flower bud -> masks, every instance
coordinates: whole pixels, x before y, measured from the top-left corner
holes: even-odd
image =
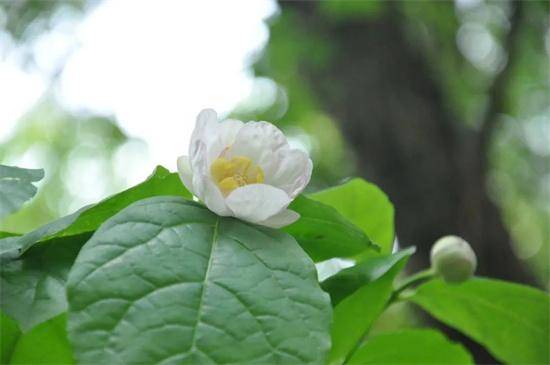
[[[442,276],[445,281],[451,283],[460,283],[465,281],[472,277],[475,271],[477,264],[477,259],[474,252],[468,243],[463,239],[457,236],[445,236],[436,241],[431,250],[431,264],[436,273]]]

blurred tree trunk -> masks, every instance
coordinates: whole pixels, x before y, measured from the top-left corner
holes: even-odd
[[[320,71],[318,67],[303,66],[303,70],[324,107],[341,122],[341,129],[358,157],[358,170],[366,178],[380,185],[389,195],[396,207],[396,224],[399,241],[403,246],[416,245],[419,251],[412,264],[421,268],[429,266],[429,250],[434,241],[443,235],[454,234],[464,237],[472,245],[478,256],[480,266],[476,274],[524,283],[535,284],[535,279],[513,253],[511,239],[501,219],[499,210],[489,197],[486,186],[487,144],[502,103],[502,91],[506,70],[496,79],[486,119],[488,125],[481,132],[468,129],[447,109],[440,87],[418,46],[409,43],[403,33],[402,20],[395,9],[376,19],[356,19],[345,22],[330,22],[323,18],[313,2],[282,2],[281,7],[299,13],[302,29],[306,32],[316,32],[327,38],[335,48],[329,69]],[[470,345],[478,362],[495,362],[482,348]],[[518,26],[513,23],[508,39],[511,43]]]

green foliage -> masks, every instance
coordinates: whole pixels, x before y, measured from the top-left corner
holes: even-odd
[[[370,248],[379,248],[372,243],[365,233],[356,227],[333,208],[329,206],[303,196],[300,196],[291,203],[290,208],[300,214],[300,219],[293,224],[284,228],[285,231],[295,237],[302,247],[312,258],[316,262],[336,257],[351,257],[359,254]]]
[[[17,324],[14,320],[7,316],[2,312],[0,312],[0,364],[7,364],[11,357],[14,348],[21,334],[21,332]]]
[[[19,209],[24,203],[32,198],[36,194],[37,190],[33,183],[41,180],[44,176],[44,171],[40,169],[25,169],[16,167],[0,165],[0,218],[1,218]]]
[[[539,290],[521,285],[494,280],[477,278],[458,285],[445,284],[442,280],[435,280],[422,285],[410,299],[441,321],[471,337],[483,345],[497,358],[507,363],[514,364],[522,363],[545,364],[550,363],[548,347],[550,342],[549,335],[549,316],[550,300],[547,294]]]
[[[387,255],[370,258],[351,267],[343,270],[325,280],[321,284],[322,288],[331,296],[331,301],[334,307],[341,301],[352,294],[363,286],[375,281],[384,275],[391,269],[405,259],[407,259],[415,252],[415,248],[413,247],[398,252],[392,255]]]
[[[0,239],[0,260],[7,257],[10,258],[16,257],[18,254],[19,242],[20,236],[16,235],[12,236],[7,236]]]
[[[394,238],[394,211],[393,206],[382,190],[375,185],[367,182],[359,178],[355,178],[341,185],[318,192],[310,195],[311,198],[333,207],[341,214],[356,226],[360,228],[368,235],[370,239],[381,247],[381,253],[388,253],[392,250]]]
[[[177,198],[158,197],[138,202],[107,221],[84,247],[71,272],[68,283],[69,311],[69,334],[78,360],[83,363],[155,363],[159,362],[224,363],[262,362],[267,363],[322,363],[330,344],[329,336],[330,308],[328,296],[322,292],[316,280],[313,263],[290,236],[271,229],[262,229],[242,223],[235,219],[218,217],[202,206]]]
[[[401,272],[414,250],[407,250],[395,255],[395,259],[390,258],[385,261],[385,265],[381,265],[379,258],[372,258],[370,264],[361,266],[365,283],[350,295],[339,302],[334,309],[334,317],[331,332],[333,344],[329,357],[329,364],[345,364],[355,352],[367,334],[373,323],[387,306],[393,292],[393,284],[395,277]],[[382,271],[386,272],[380,276]]]
[[[427,329],[414,329],[379,335],[368,339],[365,344],[358,349],[354,356],[350,359],[349,364],[386,364],[429,365],[454,364],[459,365],[474,364],[470,354],[460,345],[449,341],[443,335],[436,331]]]
[[[57,239],[48,244],[38,246],[32,249],[20,259],[2,262],[0,268],[0,309],[18,322],[21,329],[25,331],[67,310],[65,290],[65,282],[70,269],[81,247],[89,237],[89,233],[81,235]]]
[[[13,258],[18,257],[35,244],[44,240],[45,241],[49,239],[54,239],[56,234],[72,224],[77,219],[81,212],[87,209],[89,207],[84,207],[76,212],[45,225],[33,231],[21,236],[9,237],[0,240],[0,259]]]
[[[72,352],[67,336],[66,325],[66,314],[62,314],[35,327],[30,331],[21,335],[14,347],[9,364],[17,364],[26,365],[30,364],[37,365],[45,364],[58,365],[62,364],[67,365],[74,363]]]
[[[9,237],[17,236],[17,234],[9,232],[0,231],[0,239],[6,238]]]
[[[181,182],[177,173],[171,173],[164,167],[158,166],[153,173],[148,179],[141,183],[120,193],[106,199],[81,213],[76,221],[62,231],[57,233],[55,237],[60,237],[94,231],[106,220],[118,212],[132,203],[149,197],[165,195],[178,196],[191,199],[192,195],[188,192]]]
[[[158,195],[176,195],[190,197],[175,173],[171,173],[159,166],[146,181],[111,197],[95,205],[85,208],[20,237],[11,237],[0,239],[0,257],[4,256],[5,261],[0,268],[0,309],[18,321],[21,328],[26,330],[66,310],[65,281],[68,273],[80,249],[94,231],[107,219],[130,204],[143,198]],[[25,253],[17,260],[9,260],[17,257],[21,252]]]
[[[50,223],[21,237],[15,244],[8,247],[0,242],[0,256],[5,255],[15,256],[24,252],[36,243],[54,239],[54,238],[63,237],[85,233],[90,233],[96,230],[104,221],[135,201],[153,196],[166,195],[173,195],[191,198],[191,194],[182,185],[176,173],[171,173],[162,166],[158,166],[150,177],[144,182],[106,199],[96,204],[83,208],[72,214]],[[17,248],[17,252],[12,251]]]
[[[402,291],[419,280],[430,280],[432,271],[411,276],[396,290],[393,284],[414,251],[414,247],[389,255],[393,238],[393,206],[377,187],[357,178],[340,186],[296,199],[290,207],[302,215],[297,222],[280,231],[245,223],[233,218],[218,217],[200,204],[186,199],[191,197],[175,174],[159,166],[145,182],[21,236],[0,231],[0,257],[1,361],[10,364],[71,364],[74,356],[80,363],[149,363],[166,362],[221,363],[361,363],[460,364],[473,363],[470,355],[460,346],[432,330],[410,330],[371,335],[371,326],[395,299],[408,299],[418,304],[437,318],[481,343],[498,358],[509,363],[548,361],[548,295],[532,288],[484,279],[476,279],[457,286],[450,286],[438,280],[428,281],[411,294]],[[356,264],[318,283],[313,262],[339,257],[361,257]],[[365,254],[378,249],[369,236],[375,237],[382,247],[381,254],[370,256]]]

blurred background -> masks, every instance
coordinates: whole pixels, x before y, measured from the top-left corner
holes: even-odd
[[[549,2],[460,0],[450,1],[337,1],[277,2],[272,0],[228,1],[70,1],[14,0],[0,2],[0,163],[46,170],[46,178],[39,184],[39,194],[26,208],[0,223],[0,230],[24,232],[142,181],[159,163],[174,171],[177,156],[185,154],[196,114],[204,107],[213,107],[223,116],[273,121],[290,136],[292,145],[310,152],[315,166],[310,192],[339,183],[351,176],[360,176],[379,185],[395,204],[398,239],[402,246],[416,245],[420,252],[413,265],[427,267],[429,247],[440,236],[452,233],[465,237],[479,254],[480,274],[548,288],[550,251],[550,35]]]

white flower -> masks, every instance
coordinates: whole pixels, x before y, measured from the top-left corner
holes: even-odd
[[[312,162],[305,152],[295,149],[291,149],[283,133],[275,126],[267,122],[244,122],[229,119],[218,123],[216,111],[205,109],[198,115],[195,128],[192,135],[189,150],[189,156],[178,157],[178,172],[185,186],[211,210],[221,216],[233,216],[252,223],[277,228],[291,224],[299,218],[299,214],[287,208],[293,199],[303,190],[310,180],[312,169]]]

